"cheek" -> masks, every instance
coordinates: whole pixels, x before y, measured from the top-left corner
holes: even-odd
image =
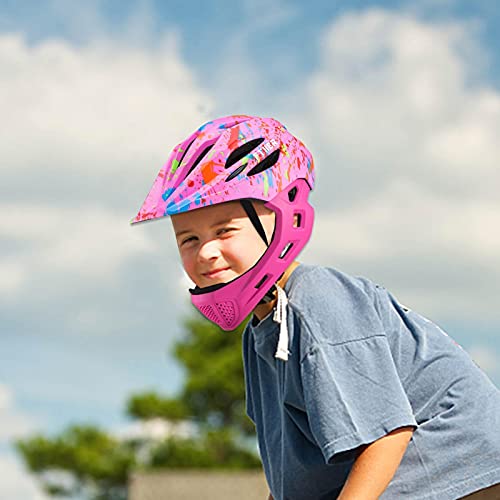
[[[230,244],[226,247],[226,258],[231,259],[233,263],[238,264],[241,272],[248,270],[251,267],[258,261],[266,249],[267,248],[258,234],[256,239],[252,233],[251,233],[239,238],[230,240]]]
[[[180,252],[180,255],[183,267],[186,272],[190,278],[194,281],[193,279],[194,271],[195,264],[194,257],[191,253],[187,252]]]

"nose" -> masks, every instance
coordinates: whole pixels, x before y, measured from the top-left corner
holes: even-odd
[[[201,262],[207,262],[216,260],[220,255],[220,250],[218,242],[215,238],[204,242],[200,245],[198,253],[198,260]]]

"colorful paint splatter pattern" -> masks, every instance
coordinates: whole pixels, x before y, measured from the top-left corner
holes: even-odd
[[[311,154],[301,141],[290,134],[282,124],[271,118],[260,118],[243,115],[236,115],[222,118],[206,123],[180,144],[176,146],[157,176],[151,189],[139,212],[131,223],[155,219],[199,208],[205,206],[245,198],[252,198],[267,201],[272,199],[296,179],[301,178],[306,179],[312,190],[314,183],[314,164]],[[250,140],[264,137],[265,139],[258,147],[229,168],[225,168],[226,161],[232,151]],[[272,167],[252,176],[245,175],[276,149],[280,149],[279,161]],[[195,168],[191,172],[191,167],[202,152],[210,146],[212,147]],[[228,175],[243,165],[247,165],[242,172],[226,183]]]

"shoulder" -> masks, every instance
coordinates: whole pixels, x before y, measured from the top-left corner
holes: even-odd
[[[376,285],[366,278],[352,276],[348,274],[331,267],[301,264],[290,277],[290,284],[287,291],[290,306],[299,317],[305,328],[309,330],[314,338],[319,341],[324,340],[330,342],[342,342],[377,334],[382,330],[375,305]]]
[[[377,285],[365,278],[352,276],[335,268],[322,266],[301,264],[290,277],[291,284],[287,292],[290,301],[300,309],[306,308],[322,309],[326,306],[330,308],[352,303],[356,304],[374,300]]]

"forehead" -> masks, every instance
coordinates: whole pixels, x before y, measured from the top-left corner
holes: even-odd
[[[172,214],[171,219],[175,232],[190,230],[212,224],[220,220],[228,220],[247,217],[240,203],[236,201],[231,201],[221,204],[207,206],[191,211],[173,215]]]

